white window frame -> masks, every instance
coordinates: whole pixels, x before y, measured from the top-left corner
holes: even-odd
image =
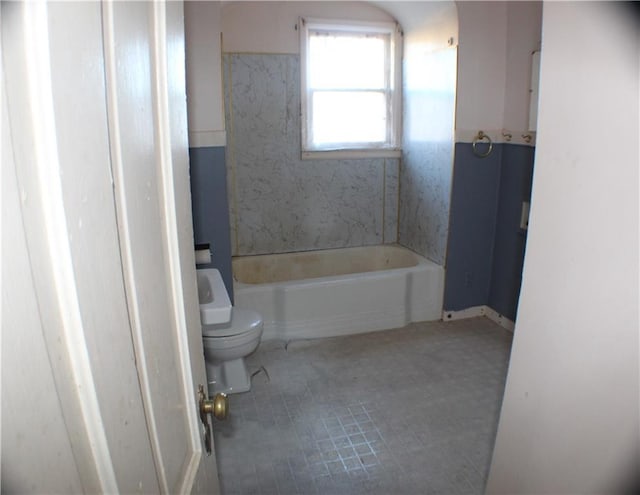
[[[401,29],[396,22],[377,22],[321,19],[313,18],[300,18],[298,23],[300,38],[301,96],[302,159],[386,157],[400,157],[402,111],[401,63],[402,51]],[[310,106],[312,89],[308,87],[308,74],[309,66],[308,59],[309,33],[316,30],[334,32],[384,34],[388,34],[390,41],[388,62],[389,70],[386,83],[387,99],[387,140],[384,144],[365,143],[354,146],[337,146],[333,148],[322,147],[318,148],[312,145],[310,133],[312,113]]]

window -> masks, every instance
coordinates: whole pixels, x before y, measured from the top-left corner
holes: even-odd
[[[343,150],[378,151],[397,150],[399,146],[400,104],[399,29],[395,23],[362,23],[300,19],[302,107],[302,155],[309,157],[313,152]]]

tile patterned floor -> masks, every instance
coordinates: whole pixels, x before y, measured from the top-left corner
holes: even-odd
[[[230,419],[214,424],[215,445],[223,494],[377,494],[482,493],[486,480],[505,381],[512,335],[483,317],[467,320],[413,324],[401,329],[335,338],[289,342],[266,342],[247,360],[250,371],[265,367],[268,372],[255,375],[251,392],[230,396]]]

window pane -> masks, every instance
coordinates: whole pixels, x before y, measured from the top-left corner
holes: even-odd
[[[309,40],[309,84],[311,89],[381,89],[385,87],[385,43],[389,42],[389,35],[368,35],[311,33]]]
[[[312,96],[313,126],[312,133],[314,146],[319,146],[336,143],[382,143],[386,141],[386,101],[385,94],[381,92],[313,92]]]

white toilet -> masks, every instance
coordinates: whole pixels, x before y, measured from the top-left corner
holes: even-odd
[[[202,325],[206,369],[210,396],[221,392],[229,394],[249,391],[251,386],[250,376],[246,367],[244,358],[254,352],[258,347],[263,330],[263,321],[259,314],[251,310],[231,308],[231,320],[227,323],[206,325]]]

